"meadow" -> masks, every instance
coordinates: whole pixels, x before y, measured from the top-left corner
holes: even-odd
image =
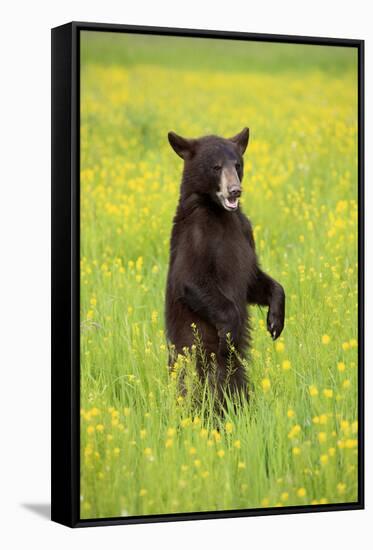
[[[81,518],[91,518],[351,502],[357,500],[357,94],[356,51],[348,48],[200,41],[193,48],[185,39],[144,37],[82,33],[81,82]],[[242,207],[252,222],[262,268],[283,284],[287,298],[285,331],[274,344],[266,330],[266,308],[250,307],[253,347],[245,363],[250,384],[250,403],[235,412],[230,405],[224,418],[215,416],[207,395],[199,411],[177,393],[177,374],[168,373],[163,311],[171,226],[178,198],[182,162],[169,147],[166,134],[170,129],[189,138],[211,133],[229,137],[246,126],[250,126],[251,136],[245,159]],[[193,381],[193,359],[180,357],[178,361]]]

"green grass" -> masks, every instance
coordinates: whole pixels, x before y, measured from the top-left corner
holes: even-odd
[[[81,517],[88,518],[357,501],[357,112],[356,51],[344,48],[202,41],[193,51],[187,40],[87,34],[82,38],[81,183]],[[190,391],[185,400],[178,399],[177,382],[168,372],[163,313],[171,224],[177,202],[182,163],[167,144],[167,132],[171,129],[189,137],[212,133],[231,136],[248,124],[252,136],[246,155],[243,208],[252,221],[262,267],[283,284],[287,297],[286,327],[280,341],[274,345],[265,329],[266,310],[252,307],[253,349],[246,362],[250,387],[250,403],[237,412],[229,405],[226,418],[217,418],[206,391],[199,409],[192,406]],[[195,384],[193,359],[179,360],[189,372],[189,380]]]

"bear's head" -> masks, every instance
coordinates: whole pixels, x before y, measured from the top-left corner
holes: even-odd
[[[242,190],[241,183],[243,176],[243,155],[247,147],[249,139],[249,128],[244,128],[240,133],[230,138],[224,138],[212,135],[194,139],[187,139],[173,132],[168,133],[169,143],[174,150],[184,161],[184,168],[182,186],[182,194],[186,197],[193,194],[199,195],[212,201],[227,211],[233,212],[237,209]]]

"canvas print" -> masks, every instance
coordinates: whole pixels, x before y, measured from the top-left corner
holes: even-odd
[[[350,47],[88,31],[80,32],[80,518],[94,519],[351,503],[358,499],[358,51]]]

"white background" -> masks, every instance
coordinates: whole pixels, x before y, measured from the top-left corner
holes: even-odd
[[[0,462],[0,543],[3,548],[78,548],[101,549],[111,547],[168,549],[245,547],[287,549],[371,548],[372,530],[372,441],[369,432],[373,401],[367,400],[367,510],[362,511],[175,523],[72,530],[49,522],[50,460],[50,28],[73,20],[320,36],[359,38],[366,39],[366,121],[367,125],[366,178],[367,243],[372,229],[370,210],[372,206],[371,176],[372,126],[372,26],[368,0],[296,0],[231,0],[220,3],[216,0],[191,0],[167,2],[163,0],[138,0],[129,2],[109,0],[83,0],[51,2],[37,0],[18,2],[13,0],[2,5],[0,85],[0,126],[2,135],[0,174],[0,240],[0,314],[1,332],[0,361]],[[366,281],[368,287],[372,261],[371,254],[367,259]],[[373,354],[368,340],[367,367]],[[367,291],[367,308],[372,301],[372,291]],[[369,397],[370,376],[368,371],[366,393]]]

